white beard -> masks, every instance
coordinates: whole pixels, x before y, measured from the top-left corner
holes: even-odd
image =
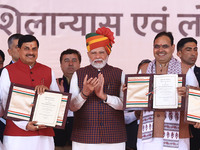
[[[94,68],[99,69],[100,69],[104,67],[108,61],[108,56],[105,60],[101,59],[96,59],[93,61],[92,62],[90,58],[90,61],[91,64]],[[96,61],[103,61],[101,63],[97,63]]]

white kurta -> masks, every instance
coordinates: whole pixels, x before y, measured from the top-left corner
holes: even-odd
[[[186,85],[195,86],[195,87],[199,87],[198,81],[194,72],[194,69],[195,65],[193,66],[192,67],[188,69],[186,76]]]
[[[5,150],[1,142],[0,143],[0,150]]]
[[[106,149],[113,150],[111,149],[118,150],[125,150],[125,142],[119,143],[107,144],[109,143],[93,144],[79,143],[73,141],[72,144],[72,150],[101,150]],[[86,100],[83,99],[80,94],[80,90],[78,86],[78,80],[77,73],[75,72],[72,77],[70,85],[70,93],[72,93],[72,98],[70,102],[70,108],[72,111],[76,111],[79,110],[86,101]],[[106,104],[117,110],[123,110],[123,95],[122,88],[124,83],[125,75],[122,71],[121,80],[121,84],[120,97],[115,96],[107,95],[107,100]]]
[[[152,138],[152,141],[150,142],[143,142],[142,139],[138,139],[137,142],[137,150],[163,150],[163,138]],[[190,143],[189,138],[185,138],[183,139],[179,139],[179,146],[178,150],[189,150],[190,146]],[[167,149],[170,150],[170,149],[171,148]]]
[[[7,150],[43,150],[54,150],[54,142],[53,137],[47,136],[5,136],[4,135],[3,144],[6,149]],[[0,89],[1,93],[0,98],[2,101],[3,107],[5,110],[8,94],[11,82],[9,76],[8,72],[6,68],[4,68],[1,75],[0,80]],[[50,86],[50,90],[57,91],[59,91],[58,85],[57,85],[55,77],[53,71],[51,72],[52,76],[52,81]],[[27,121],[13,121],[18,127],[24,130],[26,130]]]
[[[125,110],[124,113],[125,120],[125,124],[129,124],[138,119],[136,117],[135,115],[135,111],[129,112],[127,111],[129,110]]]

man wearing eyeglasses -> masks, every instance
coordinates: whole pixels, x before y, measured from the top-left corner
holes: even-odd
[[[184,121],[184,113],[179,111],[165,111],[161,110],[159,111],[142,111],[140,118],[140,123],[138,131],[138,137],[137,146],[138,150],[147,150],[151,149],[158,150],[168,150],[166,149],[175,150],[189,150],[189,130],[188,126]],[[181,74],[182,72],[181,68],[181,64],[178,60],[173,57],[173,53],[175,48],[173,36],[171,32],[160,32],[155,36],[153,44],[153,52],[155,59],[151,62],[149,64],[146,68],[142,68],[143,72],[141,73],[154,74]],[[180,93],[179,88],[178,91]]]
[[[186,37],[188,38],[183,38],[178,42],[177,47],[177,54],[181,60],[182,71],[185,75],[186,73],[186,85],[190,85],[192,86],[199,87],[200,83],[200,68],[195,65],[198,55],[198,53],[197,40],[191,37]],[[190,150],[199,150],[200,148],[200,133],[199,124],[194,124],[196,125],[190,125],[190,129],[192,134],[192,136],[190,139]]]

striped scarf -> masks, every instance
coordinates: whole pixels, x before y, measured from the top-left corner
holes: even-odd
[[[180,115],[180,111],[166,111],[165,114],[166,117],[164,121],[164,126],[163,145],[163,150],[170,148],[175,149],[173,150],[178,149],[179,145],[179,131]],[[143,111],[143,117],[142,134],[142,138],[143,142],[149,142],[152,140],[153,132],[153,131],[154,111]],[[181,68],[181,64],[178,60],[173,57],[172,57],[170,61],[168,66],[168,70],[167,74],[180,74],[182,73]],[[150,63],[149,64],[147,70],[147,74],[156,74],[156,61],[154,60]]]

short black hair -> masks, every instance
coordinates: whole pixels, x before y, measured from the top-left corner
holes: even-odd
[[[74,49],[69,48],[69,49],[63,51],[60,56],[60,63],[62,63],[62,59],[64,55],[71,54],[76,54],[78,57],[79,63],[81,63],[81,55],[79,51]]]
[[[23,35],[19,33],[15,34],[14,34],[9,37],[7,42],[8,44],[8,48],[12,48],[11,47],[13,40],[18,39],[20,39]]]
[[[31,35],[25,35],[21,37],[18,42],[18,46],[20,49],[23,44],[24,43],[36,41],[38,47],[39,49],[39,43],[35,36]]]
[[[0,51],[0,55],[2,58],[4,63],[5,59],[5,55],[3,51],[1,49]]]
[[[183,38],[180,40],[179,41],[177,44],[177,52],[181,50],[184,46],[185,44],[189,42],[194,42],[197,46],[197,40],[191,37],[186,37],[188,38]]]
[[[150,63],[152,61],[148,59],[144,59],[138,64],[137,73],[138,73],[140,69],[141,65],[145,64],[146,63]]]
[[[173,33],[164,31],[159,33],[158,33],[154,39],[153,43],[154,42],[155,42],[156,39],[162,36],[166,36],[170,38],[171,42],[171,45],[175,44],[174,43],[174,39],[172,34]]]

